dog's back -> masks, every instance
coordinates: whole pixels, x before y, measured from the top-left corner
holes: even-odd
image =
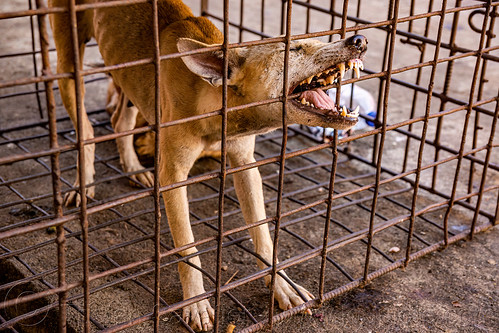
[[[106,66],[127,62],[154,58],[153,23],[153,12],[151,3],[145,3],[137,5],[95,9],[94,25],[95,37]],[[223,42],[223,37],[219,30],[207,19],[202,17],[195,17],[189,8],[180,1],[176,0],[172,1],[160,0],[158,4],[158,27],[160,35],[160,51],[162,55],[178,52],[176,43],[179,38],[191,38],[209,44],[216,44]],[[143,113],[144,117],[151,123],[153,122],[154,98],[154,65],[148,64],[129,68],[112,72],[113,79],[125,92]],[[192,91],[194,86],[200,81],[198,77],[187,70],[182,60],[178,58],[162,62],[163,75],[162,73],[164,96],[174,93],[165,82],[173,82],[177,91]],[[166,112],[168,103],[165,99],[162,109]],[[165,120],[171,120],[171,116],[165,115]],[[141,80],[130,80],[130,76]],[[123,50],[123,52],[116,52],[116,50]]]

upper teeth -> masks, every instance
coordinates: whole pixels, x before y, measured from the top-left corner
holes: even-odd
[[[345,63],[339,63],[337,66],[340,72],[340,78],[342,79],[344,75],[345,71]]]
[[[300,82],[300,85],[306,84],[310,84],[317,77],[317,83],[322,86],[330,85],[336,82],[337,78],[341,80],[344,76],[346,70],[353,69],[356,77],[359,78],[360,76],[360,70],[364,69],[363,62],[359,59],[349,60],[347,63],[340,63],[336,65],[336,69],[330,68],[318,74],[313,75]],[[331,73],[331,75],[327,75]]]

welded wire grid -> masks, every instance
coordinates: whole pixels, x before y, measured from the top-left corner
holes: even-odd
[[[181,317],[181,307],[207,297],[216,308],[215,331],[224,331],[230,322],[243,332],[256,331],[362,285],[413,260],[498,223],[498,176],[497,143],[493,143],[499,109],[498,85],[499,49],[494,31],[499,1],[309,1],[204,1],[189,3],[195,11],[215,21],[227,36],[221,50],[270,43],[286,43],[283,76],[287,74],[290,41],[313,37],[329,41],[361,32],[369,38],[368,56],[361,78],[343,80],[368,89],[377,99],[377,116],[362,116],[376,125],[368,130],[336,134],[326,140],[304,126],[286,127],[285,115],[282,130],[257,137],[255,165],[232,168],[226,165],[225,142],[220,159],[212,157],[196,164],[187,181],[162,187],[146,188],[121,170],[113,139],[119,136],[142,133],[197,119],[217,116],[225,123],[227,113],[246,106],[228,107],[226,98],[220,111],[159,125],[159,96],[156,96],[156,124],[119,134],[113,132],[101,98],[108,82],[105,73],[121,67],[155,64],[157,93],[161,62],[180,55],[160,55],[156,19],[154,23],[155,58],[107,67],[85,66],[74,73],[53,73],[54,51],[47,26],[48,14],[69,10],[74,29],[77,12],[105,4],[79,5],[70,0],[67,8],[47,8],[44,0],[20,0],[0,6],[0,26],[5,36],[16,36],[7,24],[14,23],[20,32],[19,49],[1,48],[0,53],[2,75],[0,83],[0,208],[2,219],[0,226],[0,328],[18,332],[36,326],[50,330],[163,331],[191,330]],[[173,246],[165,219],[161,215],[159,193],[179,186],[188,186],[191,220],[199,252],[183,259]],[[268,218],[248,226],[244,224],[230,174],[258,165],[263,179]],[[75,132],[60,102],[56,79],[66,77],[84,77],[88,113],[96,131],[95,139],[83,141]],[[62,196],[72,190],[76,171],[76,152],[91,143],[96,143],[96,198],[84,198],[79,208],[62,207]],[[299,307],[284,311],[274,308],[273,293],[268,293],[260,280],[269,273],[273,279],[284,267],[293,279],[297,280],[317,297]],[[197,255],[201,256],[207,292],[194,299],[183,300],[175,267],[178,262]],[[246,229],[268,222],[280,261],[266,262],[268,268],[259,272],[254,262],[256,255]],[[256,104],[281,103],[286,115],[287,82],[281,99],[260,101]],[[106,6],[152,1],[113,1]],[[82,104],[81,87],[77,86],[79,111]],[[97,52],[90,41],[88,53]],[[149,170],[160,163],[156,156]],[[227,85],[224,79],[223,90],[226,97]]]

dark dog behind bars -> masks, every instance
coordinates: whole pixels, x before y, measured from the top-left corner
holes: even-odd
[[[136,172],[123,172],[114,138],[134,135],[137,150],[147,143],[154,152],[155,140],[144,140],[144,136],[159,129],[152,123],[116,135],[105,108],[109,77],[120,66],[164,66],[169,59],[142,59],[133,64],[104,67],[94,40],[89,41],[81,70],[56,74],[56,57],[48,16],[64,11],[83,13],[95,4],[48,8],[44,0],[18,0],[0,5],[0,115],[0,247],[0,328],[16,332],[43,330],[171,331],[192,330],[181,314],[184,306],[206,298],[215,308],[214,330],[224,332],[230,324],[245,332],[274,328],[276,322],[320,305],[389,272],[406,266],[413,260],[492,227],[498,220],[499,163],[494,138],[499,109],[499,56],[496,35],[497,1],[282,1],[186,1],[196,15],[205,16],[227,33],[230,48],[281,43],[286,54],[294,41],[315,38],[327,43],[359,34],[369,39],[369,49],[358,79],[348,71],[341,84],[325,82],[322,89],[351,112],[361,105],[359,125],[344,131],[294,125],[256,137],[255,163],[236,167],[225,165],[226,151],[197,161],[187,180],[169,187],[149,187],[137,181]],[[252,225],[268,223],[281,261],[264,261],[263,270],[254,265],[255,259],[262,259],[254,250],[235,193],[232,174],[257,166],[262,175],[267,218]],[[158,193],[182,186],[187,186],[191,223],[198,253],[182,258],[173,243]],[[57,80],[82,76],[85,86],[85,106],[96,137],[86,141],[79,138],[61,102]],[[62,197],[75,190],[77,151],[96,143],[94,195],[78,208],[63,205]],[[272,280],[284,269],[315,297],[297,307],[281,312],[262,281],[269,273]],[[196,255],[201,258],[206,293],[183,301],[176,265]],[[287,93],[278,98],[255,102],[277,105],[286,113],[286,100],[297,97]],[[220,120],[245,105],[232,108],[225,105],[208,116]],[[141,159],[151,173],[159,159]],[[196,120],[188,119],[160,125],[164,127]],[[494,320],[483,325],[493,330]],[[282,327],[291,332],[296,326]]]

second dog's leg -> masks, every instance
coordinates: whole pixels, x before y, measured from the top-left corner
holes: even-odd
[[[245,171],[234,173],[234,182],[236,191],[246,223],[253,223],[262,220],[266,218],[261,177],[257,168],[252,168]],[[283,278],[277,275],[275,285],[275,296],[281,309],[286,310],[301,304],[313,298],[313,295],[301,286],[297,285],[297,287],[306,299],[302,300],[298,293]],[[254,147],[255,141],[254,136],[250,136],[233,141],[231,141],[228,147],[228,155],[232,166],[238,166],[255,162],[254,156]],[[264,224],[250,229],[249,231],[254,243],[255,251],[270,264],[272,263],[273,249],[273,245],[267,224]],[[270,286],[271,276],[268,274],[265,278],[265,285]],[[258,266],[263,269],[269,266],[257,259]],[[306,313],[311,313],[309,309]]]
[[[138,112],[139,112],[135,106],[127,107],[128,100],[122,91],[119,95],[115,110],[113,113],[111,121],[114,130],[118,133],[134,129]],[[127,172],[131,172],[140,171],[145,169],[141,164],[135,151],[133,144],[133,135],[129,135],[117,138],[116,141],[120,157],[120,162],[124,171]],[[149,170],[129,176],[134,180],[140,182],[148,187],[153,187],[153,175]]]
[[[174,133],[172,129],[163,129],[161,136],[161,157],[160,182],[163,186],[187,179],[188,173],[203,148],[199,137],[188,137],[185,132],[179,131]],[[195,241],[190,224],[187,190],[185,186],[163,192],[163,196],[168,220],[175,247],[180,247]],[[207,299],[187,306],[183,310],[183,318],[194,330],[208,330],[212,328],[212,322],[214,318],[214,311]],[[200,271],[185,263],[181,262],[179,266],[179,273],[182,286],[184,300],[204,293],[203,278]],[[197,252],[195,246],[180,252],[180,256],[186,256]],[[196,256],[187,260],[193,265],[201,267],[200,259]]]

